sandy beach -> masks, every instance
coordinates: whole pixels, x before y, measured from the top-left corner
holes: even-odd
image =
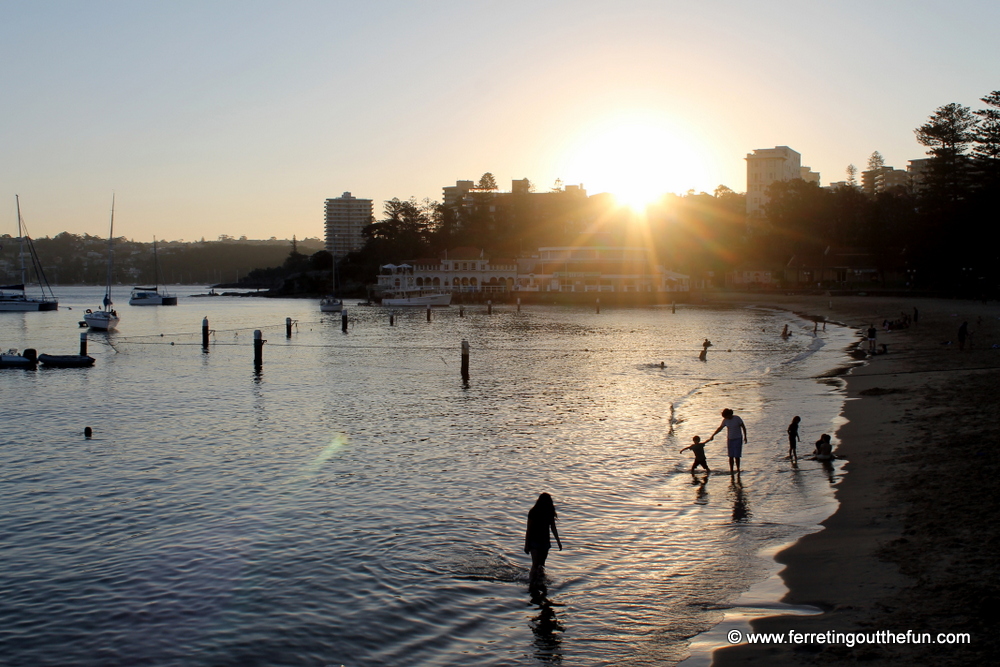
[[[728,294],[708,297],[707,302],[771,306],[846,324],[861,330],[873,322],[878,328],[878,344],[888,351],[870,358],[847,374],[846,424],[836,434],[838,457],[847,459],[845,477],[835,490],[840,508],[816,531],[776,556],[787,567],[780,573],[789,590],[784,602],[817,606],[825,613],[812,616],[776,616],[753,621],[754,631],[774,633],[876,632],[971,633],[970,644],[791,644],[740,645],[715,651],[713,665],[766,664],[770,665],[831,664],[860,661],[872,664],[967,664],[1000,653],[991,619],[1000,589],[997,524],[1000,423],[992,414],[1000,396],[1000,348],[1000,304],[977,301],[866,296],[839,297],[790,295]],[[916,306],[919,320],[902,330],[883,331],[882,322],[912,315]],[[958,330],[964,320],[971,334],[963,351],[958,344]],[[799,451],[811,451],[812,443],[803,442]]]

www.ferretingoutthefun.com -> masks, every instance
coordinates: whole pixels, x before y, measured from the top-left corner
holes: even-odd
[[[916,633],[911,630],[903,632],[882,631],[870,632],[854,632],[848,633],[832,631],[816,633],[804,633],[791,630],[783,633],[746,633],[735,628],[727,633],[729,644],[824,644],[853,646],[860,645],[909,644],[971,644],[971,635],[967,633]]]

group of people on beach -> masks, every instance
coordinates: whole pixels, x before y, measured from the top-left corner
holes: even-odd
[[[713,434],[706,440],[702,441],[700,436],[694,435],[692,444],[681,449],[681,453],[690,450],[695,456],[691,469],[693,474],[699,466],[710,473],[705,452],[705,445],[712,440],[723,428],[727,429],[727,451],[729,462],[730,474],[739,473],[743,445],[748,442],[746,426],[742,419],[728,408],[722,411],[722,422]],[[798,461],[797,445],[800,441],[799,428],[801,417],[795,416],[787,428],[789,447],[789,460]],[[814,457],[821,461],[833,459],[831,435],[823,434],[815,444]]]

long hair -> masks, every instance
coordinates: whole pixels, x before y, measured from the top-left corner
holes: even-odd
[[[547,523],[556,519],[557,515],[552,498],[548,493],[543,492],[539,496],[534,505],[529,511],[529,518]]]

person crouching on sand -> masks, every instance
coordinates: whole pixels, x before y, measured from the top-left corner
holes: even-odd
[[[701,442],[700,436],[694,435],[692,444],[680,450],[680,453],[689,450],[693,451],[695,457],[694,462],[691,468],[693,474],[699,465],[703,467],[706,472],[711,472],[709,466],[708,468],[705,452],[705,443]]]
[[[554,535],[560,551],[562,547],[556,526],[557,515],[552,498],[549,493],[541,493],[533,507],[529,510],[525,538],[524,552],[531,555],[532,565],[529,574],[529,585],[537,585],[541,580],[544,574],[544,568],[548,553],[551,547],[550,532]]]
[[[827,434],[822,434],[820,438],[816,443],[816,447],[814,452],[816,460],[833,460],[831,436]]]

